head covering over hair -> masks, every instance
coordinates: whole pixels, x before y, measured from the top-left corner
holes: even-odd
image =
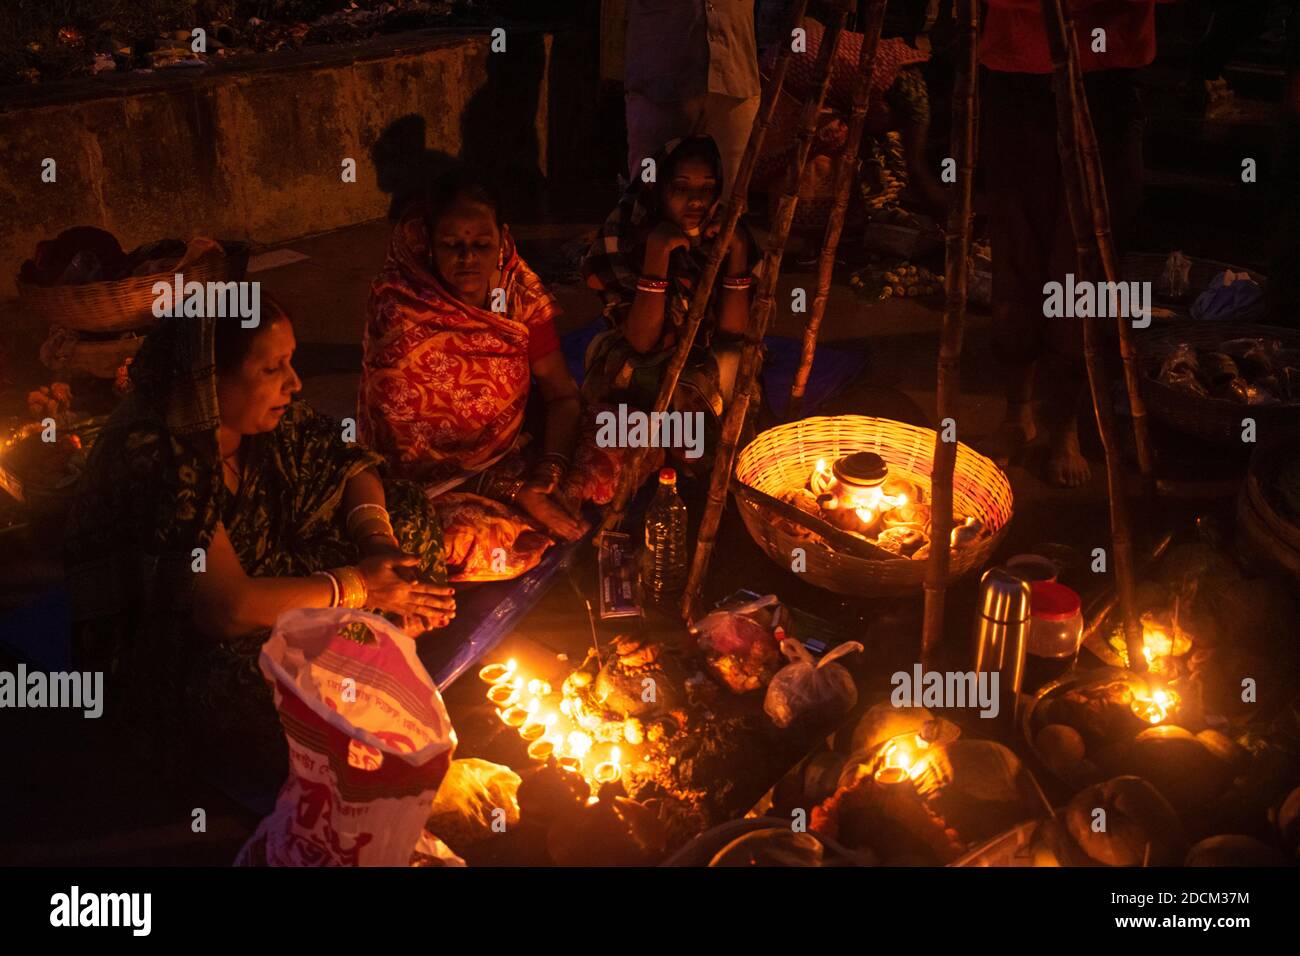
[[[719,184],[719,198],[726,198],[721,156],[713,139],[706,135],[671,140],[653,155],[654,178],[648,182],[641,176],[635,177],[601,227],[582,264],[582,272],[589,285],[597,285],[605,303],[605,316],[612,326],[619,325],[636,296],[636,286],[643,269],[646,242],[650,234],[662,220],[662,195],[670,177],[666,174],[675,153],[684,145],[702,149],[715,169]],[[677,339],[677,334],[684,325],[693,290],[707,262],[713,243],[702,227],[698,235],[688,236],[690,248],[673,250],[669,265],[668,315],[661,347],[670,347]],[[704,323],[698,332],[696,342],[702,348],[708,347],[712,323]],[[757,263],[754,244],[751,240],[749,265],[752,271]],[[710,315],[717,306],[716,288],[709,304]],[[737,223],[737,231],[745,230],[743,223]]]

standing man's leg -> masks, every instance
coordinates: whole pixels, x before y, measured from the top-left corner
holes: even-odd
[[[716,142],[722,157],[724,177],[724,198],[729,197],[736,180],[741,163],[758,110],[761,97],[740,98],[711,93],[706,95],[700,127],[694,132],[710,134]]]
[[[1043,313],[1043,284],[1049,275],[1048,253],[1056,221],[1052,211],[1059,169],[1048,79],[989,71],[984,74],[981,96],[982,143],[980,165],[986,170],[992,251],[993,291],[992,299],[993,351],[1004,386],[1006,404],[1003,419],[994,434],[982,445],[995,460],[1006,464],[1037,434],[1031,406],[1036,364],[1044,348],[1046,318]]]
[[[630,179],[640,176],[642,161],[653,154],[669,140],[691,134],[695,115],[699,114],[699,107],[690,102],[658,103],[642,94],[628,91],[625,95],[626,120],[628,139],[628,174]]]

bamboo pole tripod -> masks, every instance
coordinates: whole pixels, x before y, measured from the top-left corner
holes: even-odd
[[[698,329],[712,293],[721,261],[732,240],[738,222],[746,207],[749,184],[778,101],[789,63],[791,42],[781,44],[771,75],[766,86],[719,231],[697,286],[693,291],[684,329],[667,369],[652,412],[661,413],[667,410],[696,337]],[[649,448],[634,448],[620,476],[616,490],[599,530],[603,532],[620,526],[637,485],[637,477],[641,471]],[[808,0],[795,0],[786,36],[791,36],[802,21]]]
[[[797,203],[800,184],[817,123],[831,80],[834,55],[852,0],[841,0],[823,37],[814,71],[819,80],[815,95],[804,103],[795,155],[788,172],[785,190],[779,201],[763,261],[760,282],[752,307],[747,338],[730,405],[726,412],[701,525],[681,610],[688,621],[697,618],[706,576],[731,481],[736,446],[747,414],[752,386],[759,372],[761,346],[773,308],[776,286]],[[845,155],[836,180],[837,195],[820,256],[818,288],[809,322],[815,348],[816,325],[824,309],[856,160],[858,141],[850,131]],[[851,130],[857,128],[859,139],[869,100],[871,72],[862,73],[863,66],[874,62],[884,12],[885,0],[872,0],[867,19],[869,33],[864,36],[855,83]]]

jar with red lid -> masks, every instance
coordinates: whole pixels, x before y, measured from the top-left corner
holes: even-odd
[[[1053,581],[1036,581],[1031,584],[1030,605],[1030,625],[1026,653],[1025,690],[1031,692],[1067,673],[1075,664],[1083,633],[1083,622],[1080,596],[1069,587]]]

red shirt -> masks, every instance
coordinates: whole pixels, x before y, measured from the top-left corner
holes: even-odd
[[[1067,0],[1073,13],[1081,67],[1086,72],[1105,69],[1134,68],[1148,65],[1154,58],[1156,50],[1154,7],[1157,0]],[[989,0],[980,38],[980,62],[989,69],[1000,72],[1045,74],[1053,72],[1040,0]],[[1097,28],[1105,31],[1105,53],[1093,53],[1094,41],[1093,32]]]

